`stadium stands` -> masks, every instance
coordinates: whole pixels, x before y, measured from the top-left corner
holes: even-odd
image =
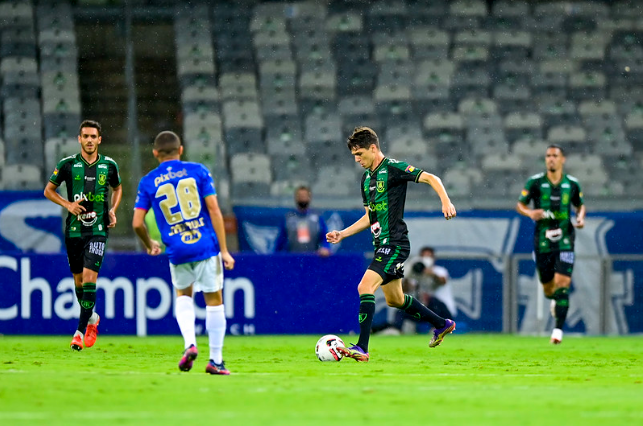
[[[359,179],[360,168],[354,166],[344,141],[355,125],[369,125],[379,133],[385,152],[441,175],[454,197],[478,207],[513,206],[517,188],[528,174],[542,169],[542,154],[547,143],[561,143],[570,153],[569,173],[577,173],[589,196],[611,205],[641,191],[634,182],[642,178],[643,138],[643,53],[642,10],[632,0],[612,3],[597,1],[553,2],[459,0],[372,2],[351,0],[325,2],[149,2],[150,7],[167,8],[173,16],[177,67],[187,159],[208,163],[221,185],[220,196],[237,204],[274,204],[276,196],[290,203],[288,189],[303,181],[313,185],[319,206],[355,205],[357,190],[346,190],[334,181]],[[50,156],[68,152],[68,138],[75,134],[81,111],[73,10],[69,2],[27,1],[0,1],[0,83],[3,113],[0,128],[4,153],[0,166],[28,164],[42,171],[31,185],[39,189],[51,166]],[[486,205],[473,200],[479,190],[488,195]],[[326,167],[342,166],[339,175]],[[3,178],[0,187],[9,188]]]

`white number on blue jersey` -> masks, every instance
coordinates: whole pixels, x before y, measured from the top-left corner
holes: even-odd
[[[159,187],[155,195],[156,198],[167,197],[158,203],[160,207],[167,223],[171,225],[186,220],[190,220],[198,217],[201,211],[201,202],[195,178],[186,178],[179,181],[175,188],[172,183],[166,183]],[[180,210],[172,214],[172,209],[179,204]]]

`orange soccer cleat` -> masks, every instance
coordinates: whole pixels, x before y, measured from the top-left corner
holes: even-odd
[[[83,334],[77,331],[74,335],[71,342],[70,347],[72,350],[81,351],[83,348]]]
[[[92,324],[88,324],[86,330],[84,341],[86,347],[91,347],[95,344],[97,337],[98,332],[97,328],[99,324],[100,320],[100,315],[96,314],[97,318],[96,322]]]

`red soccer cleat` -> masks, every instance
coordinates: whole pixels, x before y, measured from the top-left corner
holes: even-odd
[[[81,333],[77,331],[74,335],[71,342],[70,347],[72,350],[81,351],[83,348],[83,342],[82,333]]]
[[[98,326],[100,321],[100,316],[96,314],[98,318],[94,324],[88,324],[86,330],[84,341],[86,347],[91,347],[95,344],[97,337],[98,332],[97,329]]]

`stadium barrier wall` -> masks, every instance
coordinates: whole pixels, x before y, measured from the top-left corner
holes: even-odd
[[[237,255],[238,266],[226,279],[226,302],[230,333],[348,333],[357,331],[355,316],[357,308],[356,286],[372,254],[369,234],[365,232],[342,242],[336,254],[329,259],[274,253],[274,242],[278,235],[278,224],[287,209],[239,207],[234,209],[239,223],[240,246],[247,251]],[[511,211],[472,211],[459,213],[455,220],[446,223],[439,212],[407,212],[405,219],[412,237],[412,253],[426,244],[437,248],[438,262],[449,270],[458,308],[458,330],[541,333],[550,328],[547,303],[542,298],[533,262],[531,258],[533,223]],[[40,191],[27,192],[0,192],[0,292],[0,333],[67,333],[75,322],[73,286],[63,251],[61,209],[44,198]],[[642,292],[643,212],[590,213],[583,230],[577,232],[576,257],[568,325],[571,330],[591,334],[619,334],[643,332]],[[115,334],[171,334],[179,331],[172,317],[172,301],[167,259],[135,254],[108,254],[99,279],[99,308],[109,320],[101,328]],[[324,211],[330,229],[340,229],[360,218],[362,211]],[[384,309],[384,301],[378,298],[378,309]],[[264,256],[252,253],[273,253]]]
[[[357,312],[359,303],[356,287],[369,261],[368,255],[338,254],[329,258],[306,255],[276,254],[272,255],[238,254],[236,269],[225,272],[224,299],[228,334],[349,334],[358,332]],[[535,279],[533,260],[517,254],[507,259],[480,256],[456,257],[447,256],[438,262],[449,270],[458,311],[456,317],[459,332],[516,332],[532,334],[550,331],[552,323],[538,283]],[[19,254],[0,254],[0,334],[67,334],[76,327],[79,310],[65,255]],[[97,284],[98,292],[96,310],[102,315],[101,332],[108,334],[135,334],[139,336],[180,333],[173,314],[173,296],[166,256],[153,257],[142,254],[115,254],[107,253]],[[618,256],[608,260],[592,257],[580,258],[576,261],[598,266],[599,292],[594,292],[587,284],[574,279],[571,296],[571,308],[568,320],[569,331],[591,334],[622,334],[643,332],[643,256]],[[198,332],[204,332],[205,311],[201,296],[196,295]],[[379,291],[376,308],[383,313],[388,310]]]

